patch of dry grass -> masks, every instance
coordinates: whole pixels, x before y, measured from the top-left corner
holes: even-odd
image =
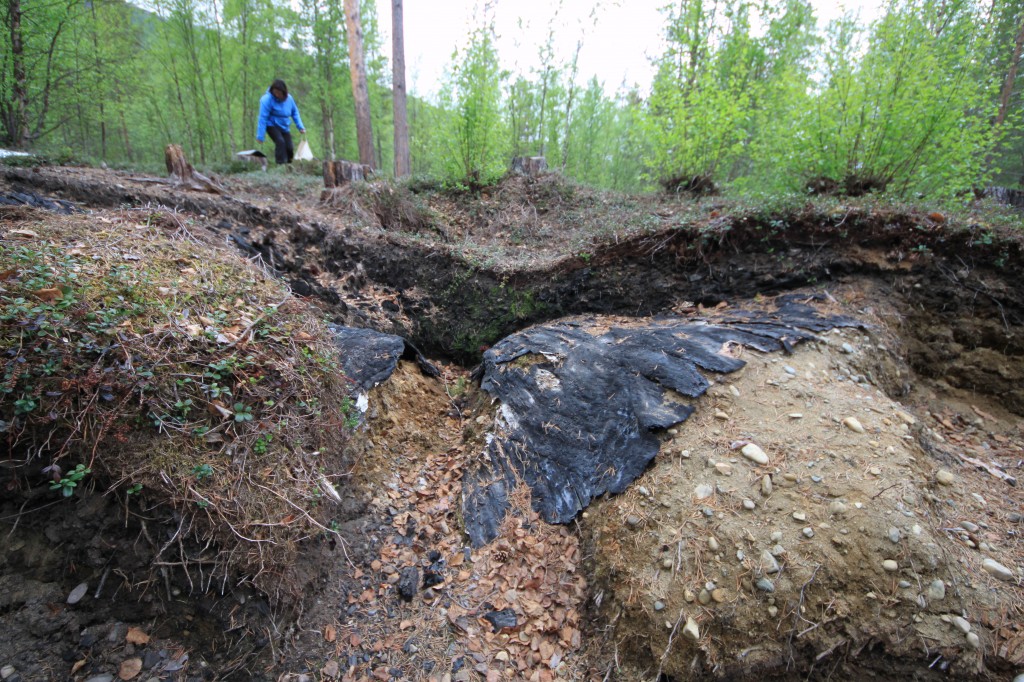
[[[178,522],[172,537],[156,540],[156,566],[181,566],[189,576],[201,565],[207,588],[212,580],[245,579],[276,598],[301,588],[292,567],[301,542],[331,531],[331,502],[336,498],[346,434],[352,429],[346,385],[329,332],[282,283],[227,250],[194,236],[179,215],[163,211],[128,210],[66,217],[24,212],[0,221],[0,360],[4,364],[0,400],[0,429],[8,447],[9,488],[27,490],[49,484],[54,497],[74,495],[78,486],[92,485],[143,502],[149,517],[163,509]]]

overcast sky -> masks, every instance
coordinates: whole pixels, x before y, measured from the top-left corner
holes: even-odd
[[[585,81],[595,74],[604,83],[606,91],[613,92],[622,84],[648,86],[653,73],[649,59],[660,54],[663,16],[659,9],[670,0],[532,0],[497,0],[495,13],[500,55],[504,66],[523,71],[537,65],[539,46],[543,44],[555,13],[559,10],[555,25],[556,58],[560,63],[569,61],[582,31],[583,43],[579,60],[580,78]],[[424,97],[436,93],[443,71],[456,47],[462,44],[474,22],[474,8],[481,4],[478,0],[404,0],[407,77],[409,90]],[[812,0],[820,23],[839,17],[843,6],[859,12],[863,21],[869,21],[877,15],[883,0],[848,0],[844,3]],[[381,29],[386,34],[385,51],[390,53],[391,0],[377,0]]]

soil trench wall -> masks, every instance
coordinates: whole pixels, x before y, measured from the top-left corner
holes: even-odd
[[[925,229],[910,216],[882,214],[845,214],[841,219],[817,213],[774,221],[741,219],[714,230],[674,229],[647,234],[599,247],[588,257],[569,256],[544,268],[500,271],[471,262],[446,245],[411,241],[398,234],[367,234],[336,224],[331,215],[312,208],[308,214],[262,207],[232,198],[172,192],[157,187],[137,188],[48,170],[3,168],[2,179],[94,206],[159,205],[232,223],[229,237],[247,256],[259,255],[289,281],[297,294],[321,298],[338,322],[403,335],[428,354],[474,364],[491,344],[528,325],[582,312],[646,317],[684,308],[783,292],[865,277],[885,285],[902,319],[896,322],[912,369],[960,388],[1003,397],[1011,410],[1024,415],[1024,286],[1015,275],[1024,265],[1021,245],[991,240],[975,230]],[[394,294],[398,304],[373,316],[351,304],[352,296],[374,285]]]

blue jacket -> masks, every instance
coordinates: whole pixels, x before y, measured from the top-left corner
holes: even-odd
[[[256,138],[261,142],[264,140],[267,126],[275,126],[287,131],[291,128],[289,118],[293,119],[298,129],[303,132],[305,128],[300,117],[298,109],[292,96],[289,94],[283,102],[277,100],[269,90],[260,98],[260,109],[256,134]]]

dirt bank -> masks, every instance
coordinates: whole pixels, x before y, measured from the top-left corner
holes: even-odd
[[[431,379],[403,360],[394,376],[371,393],[364,421],[345,453],[352,494],[326,534],[311,540],[296,561],[310,587],[284,609],[257,592],[172,566],[150,578],[154,551],[173,538],[178,520],[96,487],[62,507],[37,480],[26,493],[44,507],[7,497],[0,515],[9,544],[0,554],[1,667],[10,664],[24,680],[113,675],[130,659],[160,679],[645,679],[728,678],[753,672],[783,679],[892,673],[998,680],[1022,667],[1020,492],[970,461],[1019,478],[1022,451],[1024,289],[1019,235],[931,214],[858,207],[802,206],[777,215],[730,214],[718,205],[652,198],[611,199],[555,182],[510,184],[479,196],[416,195],[419,222],[383,221],[373,211],[317,206],[314,195],[263,199],[253,187],[230,183],[235,199],[180,194],[97,169],[2,169],[3,184],[76,202],[95,221],[119,219],[128,210],[167,208],[190,231],[264,263],[329,320],[403,335],[441,365],[442,377]],[[470,549],[458,510],[464,469],[484,453],[497,406],[477,390],[465,367],[505,335],[531,324],[577,313],[629,316],[702,315],[703,307],[793,291],[824,296],[837,311],[871,324],[868,335],[829,336],[785,358],[742,351],[748,369],[719,380],[686,423],[665,433],[651,469],[622,495],[599,500],[567,527],[543,524],[520,489],[494,543]],[[769,464],[753,466],[731,446],[754,441],[768,454]],[[1013,580],[1000,581],[981,566],[986,557],[1009,568]],[[69,605],[66,598],[84,581],[84,600]],[[856,416],[864,434],[842,424]],[[951,486],[938,481],[940,469],[952,474]]]

